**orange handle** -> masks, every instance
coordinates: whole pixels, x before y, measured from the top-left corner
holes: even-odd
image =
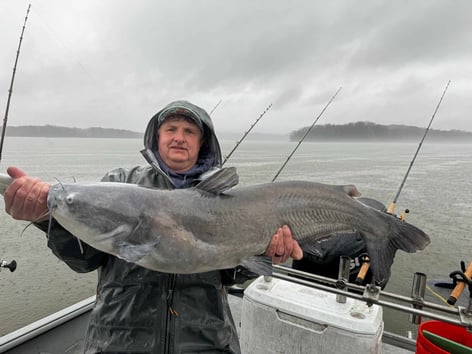
[[[457,284],[451,293],[447,301],[448,304],[453,305],[454,305],[464,290],[466,286],[466,282],[458,282]],[[472,279],[472,262],[471,262],[466,270],[464,274],[465,274],[468,279]]]
[[[365,257],[364,261],[358,274],[355,281],[356,284],[362,284],[366,276],[368,270],[370,266],[370,261],[369,257]]]
[[[387,213],[392,214],[394,213],[395,208],[396,204],[393,202],[392,202],[387,209]]]

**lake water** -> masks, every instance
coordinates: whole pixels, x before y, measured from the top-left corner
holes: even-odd
[[[426,231],[433,241],[425,250],[416,254],[397,253],[392,270],[392,276],[385,290],[409,296],[414,272],[423,272],[430,276],[447,278],[450,272],[459,268],[459,261],[464,260],[467,264],[471,261],[472,199],[471,177],[472,171],[472,144],[431,144],[426,139],[397,203],[397,214],[407,207],[410,211],[406,220]],[[0,260],[16,260],[19,266],[15,272],[4,270],[0,272],[0,336],[92,295],[96,285],[96,273],[80,274],[74,272],[54,257],[46,245],[45,235],[25,222],[14,221],[2,211],[0,215]],[[417,143],[303,143],[279,176],[278,180],[301,179],[333,184],[355,184],[364,196],[374,198],[388,205],[393,199],[417,148]],[[139,152],[142,147],[142,139],[13,138],[6,138],[0,172],[5,173],[7,166],[13,165],[21,167],[30,174],[54,183],[58,179],[62,181],[97,182],[107,170],[118,167],[140,165],[145,163]],[[241,185],[270,182],[297,143],[286,141],[263,141],[245,140],[225,165],[237,167]],[[409,328],[407,314],[399,314],[386,310],[386,329],[403,335]],[[235,146],[235,141],[222,140],[223,153],[228,153]],[[3,198],[0,198],[0,209],[4,209]]]

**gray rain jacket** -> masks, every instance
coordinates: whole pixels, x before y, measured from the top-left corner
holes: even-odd
[[[83,243],[84,254],[81,254],[77,241],[53,219],[49,236],[48,245],[56,256],[77,272],[86,272],[98,270],[97,300],[91,314],[85,342],[85,353],[92,353],[239,353],[240,349],[235,326],[229,307],[225,284],[232,284],[236,279],[235,274],[243,274],[235,269],[183,275],[163,273],[146,269],[97,250]],[[142,153],[150,165],[125,169],[117,169],[108,173],[102,180],[131,183],[169,189],[175,188],[172,180],[161,168],[156,158],[156,134],[159,117],[171,113],[183,114],[203,123],[205,141],[200,151],[199,163],[208,165],[204,169],[218,168],[221,164],[221,152],[210,117],[205,111],[187,101],[177,101],[168,105],[151,119],[146,130],[144,140],[145,148]],[[190,185],[194,185],[198,180],[189,180]],[[247,279],[243,276],[236,280],[242,282]]]

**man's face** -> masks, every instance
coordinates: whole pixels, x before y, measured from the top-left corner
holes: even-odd
[[[202,137],[200,129],[197,125],[183,116],[176,115],[165,119],[157,131],[158,139],[158,150],[161,157],[165,164],[172,170],[176,172],[185,172],[192,168],[196,163],[201,145],[201,141]]]

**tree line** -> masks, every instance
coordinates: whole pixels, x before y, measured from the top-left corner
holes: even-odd
[[[19,127],[11,126],[7,127],[6,132],[6,136],[29,137],[72,137],[95,138],[142,138],[144,134],[127,130],[95,127],[85,129],[47,125],[43,126],[17,126]]]
[[[315,126],[305,138],[306,141],[414,141],[419,142],[424,135],[426,128],[422,128],[414,126],[400,125],[382,125],[370,122],[357,122],[340,125],[330,124]],[[438,130],[430,129],[426,138],[436,141],[472,142],[472,133],[460,130]],[[298,141],[308,132],[309,126],[290,132],[289,139],[292,141]]]

